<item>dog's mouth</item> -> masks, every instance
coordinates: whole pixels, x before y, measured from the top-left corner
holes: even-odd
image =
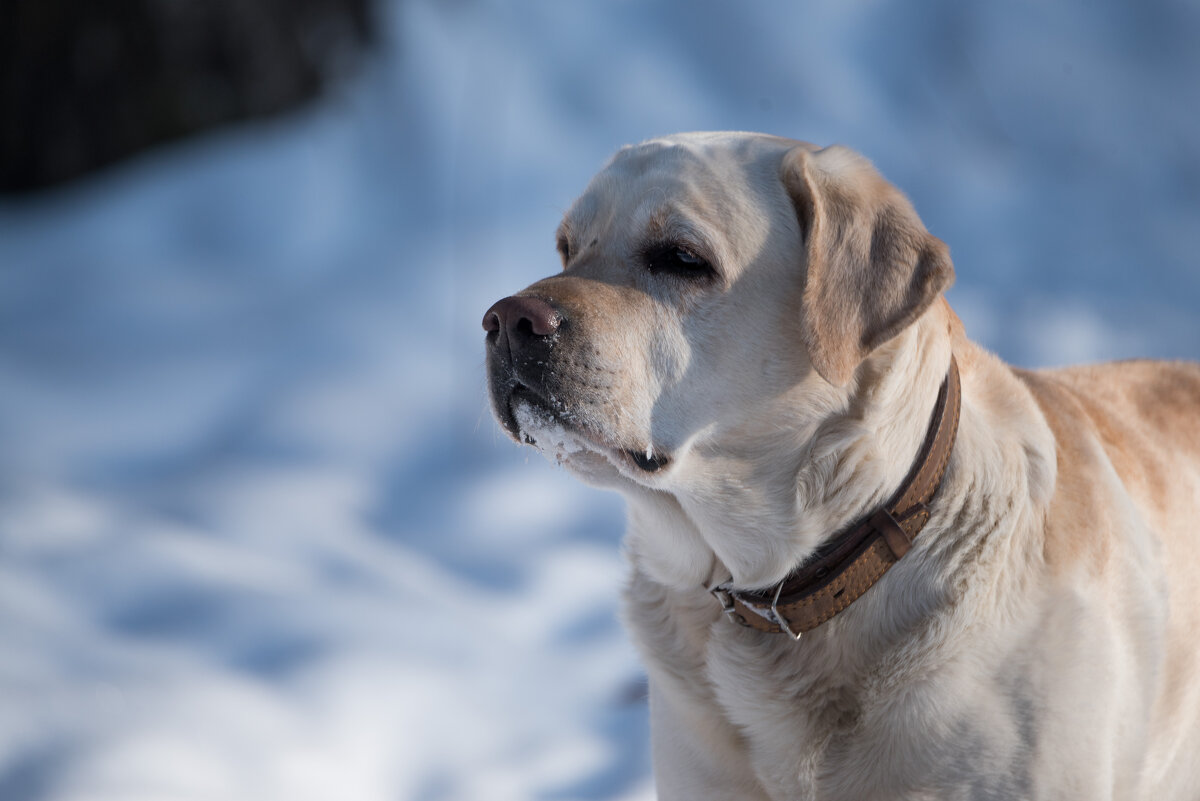
[[[654,454],[650,449],[644,452],[625,449],[624,455],[633,462],[635,466],[644,472],[653,474],[669,464],[669,457]]]
[[[543,409],[548,416],[553,414],[552,410],[546,408],[540,397],[530,391],[525,385],[518,382],[513,385],[506,394],[501,402],[495,403],[494,407],[498,418],[505,430],[515,439],[526,444],[535,445],[531,435],[523,430],[521,423],[517,418],[516,409],[528,405]]]
[[[501,423],[511,436],[519,442],[533,447],[558,463],[562,463],[581,451],[599,452],[613,462],[631,466],[641,473],[657,473],[671,463],[669,456],[655,452],[654,447],[632,448],[614,445],[577,421],[575,415],[562,405],[548,400],[525,384],[515,381],[503,402],[495,405]]]

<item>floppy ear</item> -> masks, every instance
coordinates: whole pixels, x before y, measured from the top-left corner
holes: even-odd
[[[867,355],[916,320],[953,281],[954,273],[947,246],[927,231],[904,195],[881,177],[866,159],[840,145],[814,151],[799,145],[784,156],[781,178],[794,204],[804,238],[807,258],[807,274],[803,297],[802,332],[814,369],[831,384],[844,386]]]

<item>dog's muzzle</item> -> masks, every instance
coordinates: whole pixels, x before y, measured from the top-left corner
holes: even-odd
[[[544,299],[533,296],[516,295],[507,297],[493,304],[484,315],[482,325],[486,333],[487,365],[490,392],[496,416],[513,437],[519,436],[519,427],[514,415],[513,404],[516,399],[541,407],[550,408],[546,385],[551,348],[565,320],[562,311]]]

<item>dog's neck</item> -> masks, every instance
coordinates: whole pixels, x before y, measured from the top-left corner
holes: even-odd
[[[832,386],[815,375],[770,402],[769,427],[725,432],[718,441],[696,445],[690,457],[689,473],[700,478],[682,492],[640,494],[630,499],[630,548],[640,568],[657,581],[683,590],[731,578],[734,587],[752,589],[774,585],[847,525],[883,504],[903,482],[925,437],[931,412],[950,361],[952,311],[937,303],[920,321],[871,355],[845,389]]]

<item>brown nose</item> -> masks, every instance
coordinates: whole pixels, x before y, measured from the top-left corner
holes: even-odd
[[[545,338],[556,332],[562,322],[562,315],[548,302],[539,298],[526,296],[509,296],[497,302],[485,313],[482,323],[484,330],[489,333],[504,332],[512,345],[534,337]]]

